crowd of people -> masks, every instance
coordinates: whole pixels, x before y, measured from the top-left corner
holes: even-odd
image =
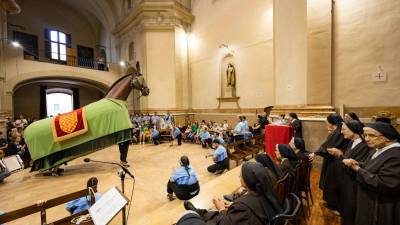
[[[13,119],[11,118],[7,118],[7,132],[5,136],[1,131],[0,133],[0,164],[1,174],[5,175],[9,172],[4,164],[1,160],[4,157],[15,156],[18,161],[23,165],[22,168],[26,168],[30,167],[32,162],[30,154],[24,139],[24,130],[29,124],[33,122],[31,119],[25,119],[22,115],[17,118]],[[3,180],[0,174],[0,182]]]
[[[326,207],[340,217],[342,225],[389,225],[400,224],[400,198],[398,194],[400,190],[400,136],[397,130],[386,120],[364,125],[355,113],[346,113],[343,119],[339,114],[331,114],[326,119],[328,135],[326,139],[315,153],[308,152],[305,148],[304,140],[296,133],[289,144],[277,144],[276,149],[276,160],[263,153],[256,155],[256,162],[247,162],[242,165],[240,178],[242,185],[242,189],[231,197],[233,202],[228,204],[219,198],[212,199],[216,210],[197,209],[190,201],[184,201],[184,207],[188,210],[177,223],[178,225],[193,224],[269,224],[274,216],[282,212],[283,206],[278,203],[275,188],[276,182],[288,173],[293,173],[298,163],[304,159],[311,163],[316,156],[321,156],[323,160],[319,186],[323,192],[323,200]],[[289,120],[296,132],[296,125],[293,121],[299,120],[297,116],[292,114]]]
[[[178,221],[177,225],[190,224],[268,224],[275,215],[282,212],[283,206],[277,201],[276,188],[277,181],[289,173],[294,174],[297,166],[302,161],[313,162],[316,157],[323,158],[319,187],[323,193],[324,206],[340,217],[343,225],[387,225],[400,224],[400,198],[398,194],[400,190],[400,136],[397,130],[386,120],[364,125],[355,113],[346,113],[343,118],[338,114],[331,114],[326,118],[327,138],[316,151],[310,152],[306,150],[300,118],[294,112],[287,115],[281,115],[276,124],[290,124],[295,132],[289,144],[276,144],[276,160],[264,153],[260,153],[255,156],[255,162],[246,162],[242,164],[240,179],[242,186],[240,191],[231,196],[232,202],[228,204],[219,198],[212,199],[216,210],[197,209],[189,200],[200,193],[199,179],[187,156],[181,156],[178,168],[174,169],[167,184],[167,196],[169,200],[179,199],[184,200],[184,207],[189,211]],[[172,140],[176,139],[179,146],[183,142],[196,143],[213,150],[210,155],[214,163],[206,168],[209,172],[219,174],[229,167],[229,160],[225,144],[247,139],[252,136],[264,134],[265,125],[272,123],[268,110],[260,115],[254,125],[250,127],[245,116],[238,116],[236,125],[232,126],[225,120],[221,123],[201,121],[192,121],[183,126],[177,126],[173,115],[168,113],[164,116],[144,114],[131,116],[134,131],[132,141],[141,144],[151,141],[159,145],[161,132],[167,129]],[[27,167],[30,163],[30,156],[23,139],[23,130],[30,123],[21,116],[17,119],[8,121],[7,140],[0,139],[1,147],[0,156],[18,155]],[[121,161],[126,160],[126,155],[121,157]]]

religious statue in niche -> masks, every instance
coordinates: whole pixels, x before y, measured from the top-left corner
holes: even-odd
[[[236,81],[236,77],[235,68],[233,64],[231,63],[229,63],[226,71],[227,79],[227,86],[230,87],[235,87]]]

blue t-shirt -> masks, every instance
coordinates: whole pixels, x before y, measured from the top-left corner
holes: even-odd
[[[218,140],[220,144],[224,144],[225,142],[223,138],[219,136],[217,136],[214,138]]]
[[[179,128],[177,127],[176,126],[172,133],[173,138],[176,138],[180,133],[181,135],[181,132]]]
[[[199,134],[201,135],[199,135],[201,140],[203,141],[207,139],[211,138],[211,136],[209,132],[208,131],[204,131]]]
[[[245,130],[246,131],[245,127],[246,129],[246,126],[244,122],[239,122],[236,126],[234,130],[235,130],[237,134],[244,134]]]
[[[224,160],[228,157],[226,149],[221,145],[219,145],[217,149],[216,149],[214,153],[214,157],[216,157],[216,162],[220,162]]]
[[[151,134],[152,138],[157,137],[160,133],[157,129],[153,129]]]
[[[174,171],[170,179],[171,182],[174,182],[180,185],[191,185],[197,182],[198,182],[198,180],[196,174],[194,170],[191,166],[187,167],[190,169],[188,169],[190,176],[190,178],[188,174],[188,173],[185,168],[186,167],[181,166],[181,167]]]
[[[67,203],[65,209],[73,214],[75,214],[81,212],[90,208],[89,201],[89,196],[85,196],[87,197],[82,197],[78,199],[76,199]],[[96,194],[95,192],[95,198],[97,202],[101,197],[101,194],[97,192]]]

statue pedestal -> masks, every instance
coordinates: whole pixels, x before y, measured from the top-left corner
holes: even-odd
[[[238,102],[240,98],[241,97],[220,97],[222,98],[217,98],[218,102],[219,102],[218,105],[218,109],[222,108],[221,107],[221,103],[236,103],[237,110],[238,109],[240,109],[239,103]]]

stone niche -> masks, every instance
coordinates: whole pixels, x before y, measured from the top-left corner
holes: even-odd
[[[223,108],[233,108],[240,109],[239,102],[240,97],[236,96],[237,79],[237,75],[235,59],[232,53],[228,53],[221,59],[220,64],[219,81],[220,79],[220,96],[221,97],[217,98],[218,102],[218,109]]]

